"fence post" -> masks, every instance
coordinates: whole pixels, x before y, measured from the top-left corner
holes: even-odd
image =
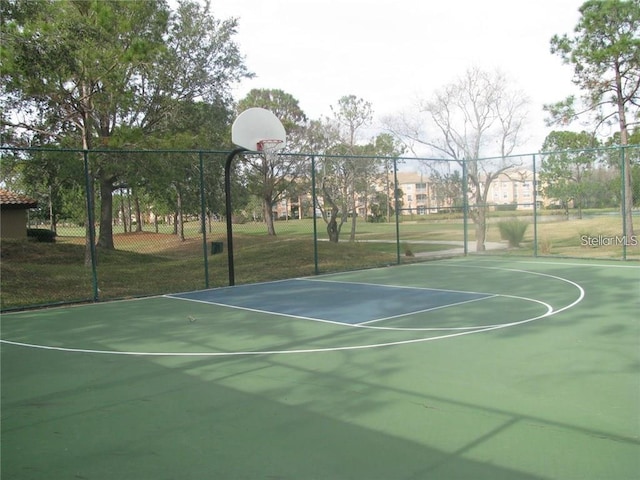
[[[627,242],[633,240],[626,237],[627,230],[626,213],[626,186],[625,177],[626,173],[625,168],[625,147],[620,145],[621,176],[621,200],[622,206],[621,210],[622,218],[622,259],[627,261]]]
[[[226,221],[227,229],[227,240],[228,262],[229,285],[234,287],[235,283],[234,253],[233,248],[232,217],[231,186],[231,165],[236,155],[248,150],[244,148],[237,148],[229,153],[226,160],[224,176],[225,194]]]
[[[467,160],[465,159],[462,163],[463,173],[462,177],[463,205],[463,246],[464,256],[468,255],[468,191],[468,185]]]
[[[314,253],[314,271],[317,276],[319,274],[318,253],[317,219],[317,214],[316,216],[317,209],[316,178],[315,161],[315,157],[313,154],[311,157],[311,168],[312,190],[312,207],[313,229]]]
[[[399,219],[400,211],[398,193],[399,195],[399,188],[397,172],[397,158],[393,158],[393,163],[394,187],[394,200],[395,212],[396,234],[396,246],[397,264],[399,265],[401,260],[400,237]]]
[[[533,248],[533,256],[536,257],[538,256],[538,247],[537,216],[537,183],[536,160],[536,156],[537,155],[533,154],[533,163],[532,170],[533,178],[532,182],[533,194],[533,227],[534,231]]]
[[[89,245],[90,256],[92,272],[92,279],[93,301],[99,301],[99,294],[97,272],[97,264],[95,240],[95,229],[94,204],[92,182],[89,165],[88,150],[84,149],[83,152],[83,156],[85,179],[87,205],[87,230]]]

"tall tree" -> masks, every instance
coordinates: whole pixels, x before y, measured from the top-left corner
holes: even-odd
[[[528,99],[521,91],[510,88],[510,82],[501,71],[488,72],[478,68],[470,68],[460,78],[437,91],[433,97],[419,106],[419,115],[412,121],[407,122],[405,117],[386,121],[388,129],[406,141],[412,149],[415,144],[428,147],[438,155],[456,162],[467,171],[469,192],[471,198],[470,215],[476,226],[476,251],[485,251],[487,199],[491,182],[507,169],[518,167],[517,160],[508,157],[518,144],[520,134],[526,118]]]
[[[276,153],[265,152],[259,155],[246,155],[245,159],[251,168],[249,181],[248,185],[251,193],[261,198],[263,206],[263,214],[269,235],[276,235],[273,216],[273,207],[276,203],[293,185],[300,174],[302,165],[299,158],[293,155],[280,155]],[[287,134],[287,146],[285,152],[295,151],[301,144],[307,120],[306,116],[300,107],[298,100],[290,94],[278,89],[253,89],[239,102],[237,107],[239,112],[251,107],[261,107],[272,111],[282,123]]]
[[[341,196],[345,211],[341,222],[344,222],[348,212],[351,216],[351,222],[350,241],[355,241],[358,210],[358,199],[364,185],[365,193],[368,186],[367,181],[371,169],[377,168],[371,161],[366,162],[353,156],[365,154],[367,149],[360,145],[357,145],[359,130],[371,123],[373,116],[373,111],[371,103],[354,95],[345,95],[338,100],[338,104],[331,108],[341,136],[341,144],[334,153],[346,156],[339,161],[343,164],[335,171],[340,172],[342,187]],[[327,190],[327,198],[335,199],[335,195],[329,195]]]
[[[589,0],[580,7],[581,16],[574,30],[574,35],[555,35],[551,40],[551,52],[560,56],[564,62],[574,66],[574,83],[583,91],[582,104],[578,105],[574,96],[552,105],[545,106],[551,115],[551,121],[567,123],[588,113],[594,114],[596,131],[603,125],[616,124],[620,132],[620,143],[627,146],[631,125],[637,125],[640,118],[640,2],[636,0]],[[633,205],[631,161],[627,156],[623,164],[625,192],[623,199],[626,229],[625,233],[630,239],[634,232],[632,214]]]
[[[544,195],[549,198],[554,198],[560,201],[568,216],[569,203],[573,203],[578,210],[578,216],[582,219],[582,210],[584,202],[584,193],[586,174],[594,167],[595,159],[593,148],[597,146],[597,140],[590,134],[586,132],[579,133],[568,131],[553,131],[546,138],[542,148],[542,152],[550,152],[544,154],[540,175],[540,179]]]
[[[166,127],[165,119],[174,117],[183,102],[220,100],[230,106],[230,85],[248,74],[233,38],[237,25],[236,19],[221,21],[211,15],[208,1],[203,4],[188,0],[179,1],[175,12],[171,12],[163,0],[117,1],[43,0],[35,2],[20,0],[6,1],[2,1],[3,35],[2,76],[4,83],[3,91],[12,102],[3,116],[3,123],[55,135],[60,132],[51,130],[51,125],[66,124],[80,132],[82,149],[132,147],[143,145],[145,138]],[[101,210],[98,246],[113,249],[112,226],[112,192],[122,184],[126,162],[119,161],[116,155],[92,155],[91,172],[100,187]],[[34,113],[14,121],[15,113],[26,109]]]

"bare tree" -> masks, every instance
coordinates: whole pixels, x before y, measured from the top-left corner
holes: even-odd
[[[476,226],[477,251],[485,251],[487,199],[491,182],[505,170],[519,166],[514,159],[508,158],[518,143],[527,112],[528,99],[523,92],[510,89],[507,77],[498,70],[490,72],[475,67],[469,69],[457,80],[445,86],[434,94],[432,98],[419,104],[417,115],[411,117],[401,116],[386,120],[388,129],[405,141],[408,147],[415,152],[417,146],[426,147],[442,158],[454,160],[468,174],[468,196],[471,201],[469,212]]]
[[[361,153],[356,143],[359,129],[369,124],[372,120],[373,112],[371,103],[352,95],[348,95],[340,98],[336,107],[331,107],[335,120],[339,126],[339,130],[341,134],[344,153],[351,156]],[[341,169],[343,173],[342,177],[346,180],[345,191],[348,201],[348,209],[351,213],[351,226],[350,241],[355,241],[357,214],[357,200],[359,191],[356,184],[358,179],[366,175],[366,163],[353,158],[345,158]]]

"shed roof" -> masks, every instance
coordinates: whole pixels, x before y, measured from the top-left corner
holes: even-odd
[[[26,209],[33,208],[37,207],[38,203],[37,200],[31,198],[24,195],[12,192],[4,189],[0,189],[0,205],[3,208],[21,208]]]

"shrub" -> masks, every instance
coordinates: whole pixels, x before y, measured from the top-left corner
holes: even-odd
[[[510,247],[518,247],[522,241],[528,225],[526,222],[516,219],[510,220],[498,222],[498,226],[502,240],[508,240],[508,242]]]
[[[518,204],[516,203],[511,203],[509,204],[499,204],[495,205],[496,212],[497,211],[513,211],[517,210]]]
[[[552,246],[552,242],[548,237],[544,237],[540,240],[539,245],[539,247],[542,254],[551,254]]]
[[[56,233],[53,231],[48,229],[28,228],[27,231],[27,238],[33,238],[36,242],[51,243],[55,242]]]

